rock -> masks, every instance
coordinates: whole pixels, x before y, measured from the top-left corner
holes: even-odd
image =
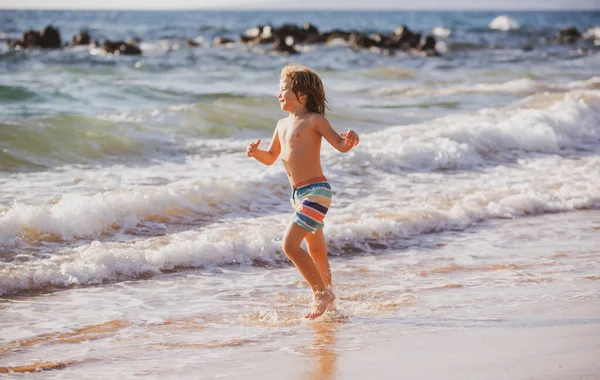
[[[420,45],[419,50],[423,51],[430,50],[435,50],[436,43],[436,39],[432,36],[426,36],[425,41]]]
[[[9,41],[9,46],[16,49],[42,48],[47,49],[51,48],[56,49],[61,47],[61,40],[59,31],[51,26],[47,26],[39,32],[31,29],[23,33],[19,40],[15,41]]]
[[[51,26],[47,26],[39,33],[41,38],[40,45],[43,48],[61,48],[61,39],[59,31]]]
[[[340,39],[345,41],[348,42],[351,34],[353,32],[350,32],[338,29],[335,29],[322,35],[326,37],[326,42],[330,42],[337,39]]]
[[[142,51],[138,47],[122,41],[117,41],[115,42],[107,40],[103,44],[103,49],[107,54],[118,55],[141,55]]]
[[[571,27],[559,31],[556,36],[556,40],[558,43],[565,44],[570,44],[574,43],[583,36],[582,35],[575,27]]]
[[[126,40],[126,44],[133,45],[138,45],[142,42],[141,38],[137,37],[131,37]]]
[[[91,39],[88,30],[83,30],[85,31],[82,31],[77,35],[72,38],[72,45],[75,46],[84,45],[88,45],[91,43]]]
[[[415,49],[419,48],[421,37],[421,33],[416,33],[412,31],[406,26],[403,25],[395,29],[394,33],[386,38],[384,44],[387,48],[405,50]]]
[[[246,30],[240,37],[242,42],[250,44],[260,44],[273,43],[277,41],[283,41],[286,37],[290,36],[294,38],[295,44],[299,43],[303,43],[309,39],[311,39],[310,43],[317,43],[324,42],[325,38],[318,39],[318,42],[316,42],[319,35],[318,29],[312,24],[307,23],[299,27],[293,24],[284,24],[278,27],[273,27],[270,25],[260,25]]]
[[[377,42],[365,35],[361,33],[356,33],[352,32],[349,37],[349,43],[351,48],[356,49],[362,48],[363,49],[369,49],[373,47],[377,47],[378,46]]]
[[[257,27],[250,28],[245,31],[240,37],[243,43],[250,43],[259,38],[263,30],[264,26],[255,26]]]
[[[218,36],[213,41],[213,45],[218,46],[230,44],[234,43],[234,40],[230,39],[230,38]]]
[[[294,46],[295,42],[293,37],[292,36],[288,36],[284,38],[279,38],[275,41],[274,46],[272,50],[276,52],[291,54],[297,54],[299,53]]]

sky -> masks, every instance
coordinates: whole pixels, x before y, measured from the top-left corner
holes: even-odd
[[[304,0],[300,2],[280,0],[49,0],[0,0],[0,9],[267,9],[271,10],[302,9],[312,10],[317,9],[417,9],[432,10],[455,9],[478,9],[489,10],[512,9],[518,10],[533,9],[600,9],[600,0],[453,0],[421,0],[417,1],[399,0]]]

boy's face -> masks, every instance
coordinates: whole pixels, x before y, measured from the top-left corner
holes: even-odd
[[[289,78],[282,78],[280,81],[280,89],[277,97],[280,103],[281,109],[285,111],[290,112],[296,111],[300,107],[305,107],[301,102],[296,96],[293,92],[291,88],[291,84]],[[300,99],[304,97],[300,92],[299,95]]]

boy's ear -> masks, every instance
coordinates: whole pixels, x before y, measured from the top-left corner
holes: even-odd
[[[301,92],[298,92],[298,100],[302,103],[304,103],[307,97],[307,95]]]

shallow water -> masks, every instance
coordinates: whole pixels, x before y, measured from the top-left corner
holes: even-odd
[[[422,247],[381,251],[377,254],[332,258],[332,264],[338,311],[326,314],[319,322],[309,323],[302,317],[310,302],[309,291],[294,268],[284,264],[259,268],[235,265],[209,270],[186,270],[156,276],[151,279],[72,289],[41,295],[9,297],[1,305],[0,330],[2,338],[0,368],[15,368],[25,364],[62,363],[67,367],[47,375],[53,378],[93,378],[99,376],[174,378],[197,376],[204,378],[236,378],[244,372],[254,378],[269,367],[272,374],[289,374],[294,378],[305,378],[304,368],[316,378],[334,378],[341,373],[335,365],[353,351],[366,350],[401,336],[422,336],[485,328],[497,330],[519,328],[530,331],[545,327],[586,325],[600,329],[600,319],[592,317],[599,308],[598,272],[600,215],[597,210],[575,213],[561,213],[511,220],[491,221],[469,231],[431,234],[424,237]],[[558,310],[580,302],[589,305],[588,312],[568,319],[527,313],[538,305],[550,303]],[[591,352],[581,352],[582,364],[590,359]],[[257,367],[251,360],[258,357],[265,365]],[[16,318],[20,321],[18,330],[13,327]],[[345,378],[356,378],[346,372]]]
[[[270,370],[277,375],[360,378],[359,372],[341,363],[337,373],[330,366],[386,342],[386,332],[408,337],[424,334],[453,334],[481,327],[534,329],[570,322],[564,315],[551,321],[534,315],[540,302],[548,309],[576,303],[582,318],[572,321],[585,330],[597,328],[600,207],[600,86],[598,45],[592,37],[569,46],[551,42],[557,30],[572,25],[585,32],[600,24],[599,12],[506,13],[521,26],[505,32],[488,28],[498,13],[381,13],[173,12],[36,12],[4,11],[0,13],[0,77],[0,372],[56,369],[45,375],[58,378],[138,377],[161,378],[262,376]],[[324,145],[321,162],[335,193],[325,228],[340,311],[312,324],[302,318],[311,300],[308,288],[281,251],[281,236],[290,218],[289,185],[280,162],[268,168],[244,156],[247,142],[260,138],[266,146],[278,119],[284,116],[275,99],[280,67],[293,61],[314,67],[323,79],[330,103],[329,120],[339,133],[353,127],[360,135],[361,145],[344,155]],[[354,51],[343,43],[301,47],[303,53],[293,57],[268,53],[269,46],[187,47],[185,38],[209,41],[217,35],[236,36],[255,24],[313,21],[319,29],[352,28],[365,32],[388,32],[403,23],[424,34],[441,25],[452,33],[440,39],[443,56],[425,58],[406,53],[388,56],[376,51]],[[108,57],[89,47],[44,51],[9,51],[5,40],[52,22],[67,39],[86,26],[96,39],[142,37],[142,57]],[[248,358],[274,360],[282,366],[256,368]],[[596,369],[581,361],[582,375]]]

